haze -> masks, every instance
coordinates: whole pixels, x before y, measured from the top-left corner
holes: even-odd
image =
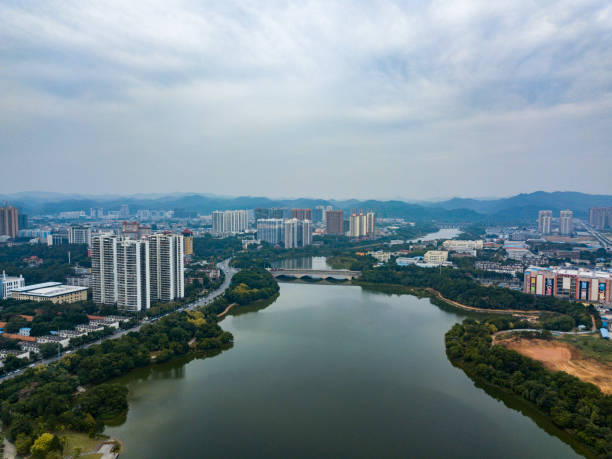
[[[0,157],[3,169],[0,193],[34,190],[83,193],[204,192],[235,195],[300,196],[421,199],[454,196],[498,196],[541,189],[612,193],[609,173],[612,168],[612,4],[607,1],[567,1],[307,2],[223,2],[47,2],[3,1],[0,6]]]

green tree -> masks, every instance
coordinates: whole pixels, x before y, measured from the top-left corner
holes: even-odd
[[[34,457],[39,458],[43,458],[52,450],[53,444],[54,435],[48,433],[44,433],[36,439],[31,447],[30,451]]]
[[[18,454],[24,456],[28,454],[32,445],[32,438],[26,434],[21,433],[17,437],[14,444]]]

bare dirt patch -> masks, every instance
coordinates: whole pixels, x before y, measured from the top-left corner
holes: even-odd
[[[583,357],[577,348],[567,343],[556,341],[549,341],[537,339],[529,339],[513,338],[499,341],[499,343],[525,356],[541,362],[549,369],[555,371],[563,371],[577,377],[583,381],[595,384],[606,394],[612,394],[612,366],[590,358]]]

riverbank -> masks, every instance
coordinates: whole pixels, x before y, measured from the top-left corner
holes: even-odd
[[[541,348],[540,352],[518,353],[509,346],[492,345],[492,335],[496,329],[493,323],[486,321],[465,320],[462,324],[454,325],[445,336],[446,353],[452,364],[460,368],[476,382],[481,381],[500,389],[510,391],[516,396],[533,405],[543,416],[547,416],[555,425],[571,435],[573,439],[592,451],[589,456],[601,455],[605,457],[612,447],[609,434],[612,404],[609,396],[605,394],[597,387],[563,371],[552,370],[533,358],[537,356],[560,362],[565,358],[557,349],[551,350],[545,340],[546,349]],[[536,340],[532,344],[539,344]]]
[[[420,288],[412,287],[396,284],[384,284],[365,282],[360,281],[357,279],[352,281],[353,284],[374,290],[394,294],[409,294],[421,297],[428,297],[436,299],[446,304],[466,311],[479,313],[494,314],[507,314],[515,316],[529,317],[538,316],[544,313],[551,313],[550,311],[530,310],[502,309],[479,308],[463,304],[445,297],[438,291],[432,288]]]

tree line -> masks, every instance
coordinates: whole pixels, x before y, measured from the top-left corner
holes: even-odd
[[[545,320],[542,325],[546,328],[568,330],[578,325],[584,325],[590,328],[592,323],[591,315],[598,317],[596,310],[593,306],[586,307],[581,304],[550,296],[536,296],[509,289],[491,286],[483,286],[474,281],[471,277],[462,271],[449,268],[422,268],[414,266],[403,267],[390,265],[381,267],[363,270],[361,278],[356,282],[378,284],[394,284],[417,288],[433,288],[442,294],[446,298],[470,306],[486,309],[540,310],[563,314],[568,318],[561,320]]]
[[[10,439],[17,444],[21,454],[27,454],[35,439],[44,433],[68,429],[94,434],[103,430],[103,422],[125,410],[127,406],[125,387],[107,382],[136,368],[186,354],[192,349],[203,351],[222,349],[232,345],[233,339],[231,333],[224,331],[218,326],[214,315],[192,310],[170,315],[155,323],[145,325],[137,332],[131,332],[118,339],[105,341],[100,344],[81,349],[51,364],[30,369],[18,376],[0,383],[0,416]],[[78,387],[88,388],[84,393],[79,392]]]
[[[471,377],[511,392],[516,396],[534,405],[552,420],[554,424],[570,433],[576,440],[603,457],[612,456],[612,396],[603,394],[595,385],[583,382],[575,377],[563,372],[551,372],[540,363],[524,356],[501,345],[492,345],[491,335],[500,328],[491,320],[480,322],[468,318],[461,324],[457,324],[445,335],[446,353],[451,362],[462,369]],[[497,322],[502,328],[518,328],[506,321],[505,326],[500,318]]]

